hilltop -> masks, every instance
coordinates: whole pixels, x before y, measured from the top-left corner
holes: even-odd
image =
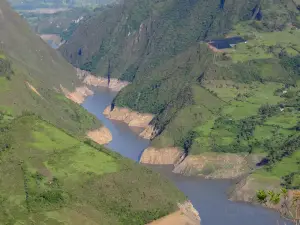
[[[39,36],[33,33],[27,24],[17,13],[12,11],[7,2],[1,0],[0,5],[0,107],[0,191],[0,224],[123,224],[145,224],[178,210],[178,203],[183,203],[187,198],[173,185],[158,174],[116,154],[90,140],[86,136],[88,131],[98,128],[103,128],[99,121],[80,106],[67,98],[80,101],[87,95],[92,94],[77,78],[76,70],[57,52],[49,47]],[[82,95],[72,95],[75,89]]]
[[[110,8],[82,23],[60,50],[64,57],[75,66],[99,76],[109,76],[132,82],[119,93],[112,104],[116,111],[120,108],[129,108],[130,110],[155,115],[150,123],[152,127],[152,147],[144,152],[143,162],[175,164],[174,172],[188,174],[202,175],[213,178],[232,178],[253,173],[252,181],[257,179],[259,184],[282,186],[293,189],[300,188],[299,146],[300,58],[300,25],[299,2],[291,0],[277,1],[269,1],[243,0],[238,2],[230,0],[222,1],[185,0],[143,1],[127,0],[123,3]],[[218,49],[213,46],[211,41],[229,37],[240,37],[244,41],[224,49]],[[251,186],[253,190],[250,200],[254,197],[256,185]],[[161,161],[165,156],[166,162]]]

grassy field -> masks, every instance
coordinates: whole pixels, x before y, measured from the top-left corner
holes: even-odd
[[[246,37],[248,43],[242,43],[237,45],[232,49],[224,50],[231,57],[233,62],[243,62],[255,59],[264,59],[277,58],[282,51],[286,52],[290,56],[295,56],[299,55],[300,49],[299,39],[300,37],[300,30],[292,27],[288,27],[281,31],[267,32],[259,32],[247,23],[238,24],[230,34],[229,32],[229,36],[237,36],[237,35]]]
[[[176,210],[176,203],[185,199],[181,192],[159,175],[97,145],[88,141],[82,142],[60,130],[36,116],[29,116],[25,115],[14,119],[1,119],[1,128],[6,132],[1,132],[0,169],[2,175],[0,179],[1,192],[0,196],[1,202],[0,223],[6,224],[144,224]]]

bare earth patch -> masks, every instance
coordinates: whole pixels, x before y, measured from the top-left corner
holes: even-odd
[[[25,81],[25,82],[30,89],[35,93],[42,98],[43,98],[41,94],[38,92],[36,88],[29,83],[30,82]]]
[[[151,139],[155,134],[155,130],[153,126],[149,125],[149,124],[152,120],[154,116],[155,115],[149,114],[136,112],[131,110],[127,108],[123,108],[115,107],[112,111],[110,106],[107,106],[103,113],[108,119],[120,121],[127,123],[129,127],[135,127],[144,128],[144,129],[140,134],[140,136],[147,139]]]
[[[104,127],[102,127],[96,130],[90,131],[87,134],[88,137],[97,143],[102,145],[107,144],[111,141],[112,141],[112,136],[108,128]]]
[[[60,86],[60,87],[62,91],[68,99],[69,99],[76,103],[81,104],[82,104],[87,96],[93,95],[93,91],[92,91],[85,86],[77,87],[74,92],[71,92],[69,91],[61,85]]]
[[[141,163],[150,164],[170,165],[173,165],[177,163],[184,155],[183,151],[180,151],[178,148],[174,147],[165,148],[157,149],[153,147],[148,147],[150,148],[145,149],[141,157],[140,161]]]
[[[77,76],[81,79],[83,83],[91,86],[100,87],[106,87],[112,90],[113,91],[119,92],[122,88],[126,87],[129,83],[130,82],[123,81],[113,78],[111,78],[109,84],[108,83],[108,79],[103,77],[97,77],[88,72],[77,68]]]
[[[173,172],[182,174],[187,175],[198,175],[206,177],[204,178],[223,179],[227,179],[236,178],[241,176],[249,171],[249,167],[245,157],[236,154],[224,153],[204,153],[200,155],[191,155],[186,157],[182,162],[175,166]]]
[[[222,179],[227,179],[236,178],[248,172],[249,172],[250,168],[246,156],[234,154],[226,153],[204,153],[200,155],[190,155],[186,156],[186,154],[178,148],[174,147],[159,148],[149,147],[142,153],[140,163],[150,164],[169,165],[174,165],[173,173],[177,173],[187,175],[187,176],[194,175],[204,176],[205,178]]]
[[[173,213],[159,219],[148,224],[146,225],[199,225],[201,220],[199,214],[195,208],[193,206],[190,201],[186,201],[186,202],[182,204],[178,204],[179,208],[179,210]]]
[[[209,43],[208,44],[209,50],[210,48],[213,52],[220,53],[225,52],[221,50],[216,48]]]

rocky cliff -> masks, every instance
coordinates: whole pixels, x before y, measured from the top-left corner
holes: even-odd
[[[170,165],[173,165],[180,161],[180,160],[184,158],[184,153],[177,148],[173,147],[167,148],[163,148],[159,149],[152,147],[148,147],[150,148],[145,149],[141,157],[140,161],[141,163],[150,164]]]
[[[111,141],[112,141],[112,135],[108,128],[107,128],[103,126],[101,128],[94,130],[88,132],[87,135],[88,137],[97,143],[102,145],[107,144]]]
[[[61,90],[67,98],[78,104],[80,104],[84,102],[84,100],[86,97],[94,94],[93,91],[92,91],[85,86],[81,86],[76,88],[75,91],[71,92],[68,89],[64,88],[62,85],[60,86]],[[102,145],[107,144],[112,140],[112,136],[110,132],[106,127],[103,126],[98,129],[89,131],[88,131],[86,135],[91,139],[97,143]]]
[[[281,183],[280,179],[273,177],[265,177],[259,174],[255,173],[240,180],[236,184],[229,193],[229,199],[233,201],[240,201],[252,203],[256,204],[260,204],[257,199],[256,194],[258,190],[273,191],[276,193],[281,193],[281,187],[280,183]],[[284,216],[288,217],[288,218],[292,215],[296,215],[296,202],[299,201],[299,190],[288,190],[287,195],[285,196],[281,194],[280,197],[280,201],[276,204],[272,203],[268,200],[262,205],[265,207],[270,208],[280,212]]]
[[[61,85],[60,87],[62,91],[68,99],[69,99],[76,103],[81,104],[82,104],[87,96],[93,95],[93,91],[91,91],[88,87],[84,86],[77,87],[73,92],[71,92],[65,88]]]
[[[250,169],[246,156],[234,154],[224,153],[216,154],[218,153],[204,153],[200,155],[190,155],[186,156],[184,152],[178,148],[174,147],[164,148],[159,148],[150,147],[145,149],[141,157],[140,162],[147,164],[174,165],[173,173],[178,173],[189,176],[193,175],[204,176],[205,178],[222,179],[230,179],[239,177],[247,173]]]
[[[183,161],[175,166],[173,172],[182,174],[187,175],[198,175],[206,177],[204,178],[223,179],[230,179],[239,177],[245,173],[249,172],[249,167],[244,157],[239,155],[233,154],[227,154],[205,153],[198,155],[190,155],[186,157]]]
[[[130,82],[123,81],[113,78],[108,79],[108,78],[101,77],[97,77],[86,71],[78,69],[76,69],[77,73],[77,76],[81,79],[84,84],[97,87],[107,87],[113,91],[119,92],[118,91],[127,86],[129,83]]]
[[[114,107],[112,110],[110,105],[104,110],[103,114],[108,118],[112,120],[114,120],[121,121],[126,123],[131,127],[135,127],[144,128],[144,129],[140,134],[140,136],[147,139],[151,139],[155,134],[155,128],[152,126],[150,124],[154,116],[151,114],[139,113],[134,111],[127,108]]]

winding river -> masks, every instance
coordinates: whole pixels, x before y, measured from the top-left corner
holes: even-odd
[[[277,212],[259,206],[255,206],[250,204],[233,202],[227,199],[226,190],[230,187],[231,183],[229,180],[207,180],[197,177],[188,177],[177,174],[171,172],[172,167],[166,166],[150,166],[155,170],[163,174],[175,184],[179,189],[185,193],[192,202],[195,208],[199,211],[202,225],[286,225],[290,225],[291,224],[282,220]],[[109,148],[133,160],[138,161],[143,150],[149,145],[149,141],[141,138],[130,128],[124,123],[108,120],[102,113],[107,106],[111,103],[116,93],[111,91],[107,88],[95,89],[95,95],[88,97],[82,105],[86,109],[97,117],[112,133],[113,139],[107,146]]]

